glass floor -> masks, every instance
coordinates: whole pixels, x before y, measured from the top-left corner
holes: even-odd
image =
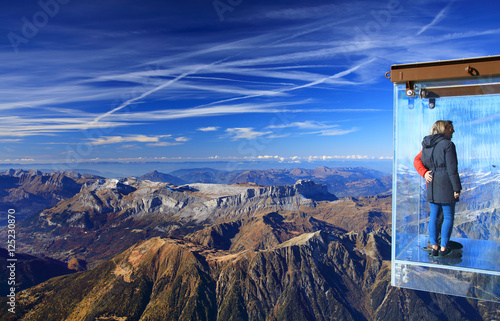
[[[453,251],[447,258],[435,258],[422,248],[427,247],[428,235],[422,235],[397,233],[396,242],[396,258],[393,262],[393,284],[418,290],[455,295],[500,302],[500,254],[500,242],[451,237]]]
[[[500,242],[462,238],[451,238],[451,241],[460,243],[464,248],[458,249],[452,242],[450,248],[453,248],[453,252],[446,258],[437,259],[430,256],[428,251],[422,249],[427,246],[428,240],[428,235],[421,235],[397,233],[396,252],[400,254],[395,257],[399,260],[437,264],[489,271],[497,271],[500,276]],[[403,245],[402,249],[397,245]]]

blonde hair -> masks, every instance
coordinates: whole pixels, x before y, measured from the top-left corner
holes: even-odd
[[[430,132],[430,135],[439,134],[445,133],[444,132],[447,127],[448,128],[453,125],[452,122],[453,121],[445,120],[447,121],[439,120],[434,123]]]

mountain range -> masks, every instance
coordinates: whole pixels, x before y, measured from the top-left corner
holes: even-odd
[[[178,170],[168,174],[153,171],[143,175],[137,179],[169,183],[179,186],[194,183],[224,184],[253,183],[264,186],[279,185],[292,185],[298,180],[311,180],[316,183],[326,185],[329,192],[339,197],[350,196],[354,197],[386,194],[391,192],[391,176],[387,176],[381,172],[361,167],[349,167],[337,168],[319,167],[315,169],[303,169],[297,168],[290,170],[284,169],[224,171],[207,168],[199,168]],[[67,171],[60,171],[47,173],[35,170],[10,169],[0,173],[0,211],[15,209],[19,218],[24,218],[45,209],[54,206],[60,201],[69,199],[79,192],[83,184],[105,178],[97,175],[83,174]],[[4,217],[0,217],[0,226],[4,226],[6,222]]]
[[[223,171],[206,168],[200,168],[177,170],[169,174],[165,174],[153,171],[140,177],[138,179],[165,182],[169,182],[174,184],[201,183],[229,184],[242,183],[253,183],[265,186],[276,185],[289,185],[293,184],[298,180],[313,180],[314,182],[326,185],[329,191],[339,197],[352,196],[354,197],[375,195],[389,193],[392,187],[392,180],[391,176],[375,170],[361,167],[348,167],[330,168],[324,166],[313,169],[304,169],[300,168],[288,169],[284,169]]]
[[[290,184],[265,186],[251,182],[228,184],[203,183],[175,184],[128,177],[120,179],[86,178],[78,191],[63,198],[56,204],[32,214],[17,225],[18,251],[27,253],[33,262],[31,269],[48,269],[44,264],[31,258],[43,254],[58,266],[68,266],[49,280],[39,279],[32,286],[17,293],[15,316],[3,309],[0,313],[0,320],[49,320],[491,320],[500,319],[499,304],[392,287],[390,283],[391,233],[391,195],[387,193],[373,196],[343,197],[331,193],[327,185],[310,180],[307,171],[302,178]],[[0,237],[5,238],[5,230],[1,230]],[[0,303],[6,307],[5,298]]]
[[[261,186],[254,184],[237,184],[233,185],[200,183],[178,186],[168,183],[145,181],[133,178],[119,179],[99,179],[94,182],[85,183],[79,192],[71,197],[20,222],[17,233],[25,240],[20,246],[21,250],[30,254],[43,253],[64,261],[76,257],[92,263],[116,254],[139,241],[157,236],[178,237],[211,226],[223,223],[240,224],[242,231],[244,226],[262,221],[264,216],[274,212],[286,215],[296,212],[312,217],[317,216],[323,217],[321,222],[307,227],[305,231],[311,232],[320,229],[359,230],[369,228],[376,228],[390,225],[390,197],[371,197],[339,199],[328,191],[326,186],[309,181],[299,180],[294,185],[278,186]],[[281,230],[290,233],[285,225]],[[275,231],[271,229],[267,232],[274,235]]]

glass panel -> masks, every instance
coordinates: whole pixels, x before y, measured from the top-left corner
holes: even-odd
[[[405,85],[395,84],[394,89],[394,138],[393,239],[393,270],[392,281],[393,285],[427,291],[457,295],[500,302],[500,220],[499,216],[500,202],[500,113],[500,94],[494,94],[434,98],[436,100],[419,98],[420,90],[428,88],[500,83],[500,79],[484,79],[476,82],[470,81],[464,82],[454,81],[421,83],[415,84],[416,97],[407,97]],[[414,157],[421,151],[421,140],[427,135],[436,120],[453,120],[455,131],[452,140],[456,146],[460,176],[463,188],[460,200],[456,205],[454,225],[451,237],[453,252],[450,257],[435,259],[424,250],[429,240],[428,225],[430,208],[425,199],[426,193],[425,181],[416,171],[413,164]]]

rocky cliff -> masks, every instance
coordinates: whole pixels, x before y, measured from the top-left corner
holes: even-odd
[[[252,218],[275,211],[300,211],[308,208],[312,209],[326,200],[336,200],[336,197],[328,192],[326,186],[302,180],[293,185],[285,186],[234,185],[212,184],[194,184],[178,186],[172,184],[139,180],[134,178],[119,179],[101,179],[83,184],[79,193],[67,200],[59,202],[56,206],[29,217],[20,224],[19,233],[26,240],[21,246],[21,250],[30,253],[48,253],[59,259],[65,260],[73,256],[91,261],[113,255],[142,239],[146,239],[155,236],[182,236],[203,226]],[[118,239],[124,240],[115,244]]]

